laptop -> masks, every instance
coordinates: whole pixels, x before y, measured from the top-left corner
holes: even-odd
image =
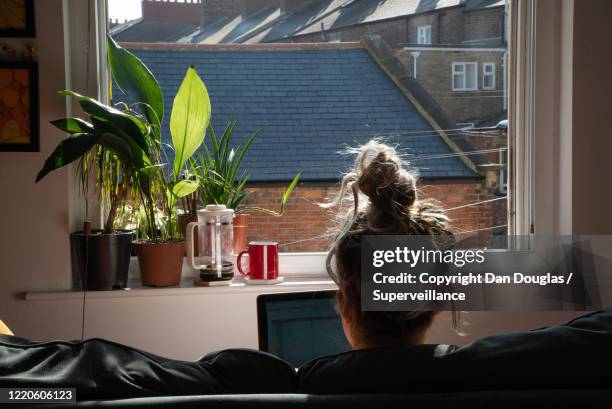
[[[335,308],[335,290],[323,291],[262,294],[257,297],[257,304],[259,347],[261,351],[270,352],[297,367],[313,359],[324,356],[332,355],[350,350],[350,346],[345,338],[342,328],[341,320]]]

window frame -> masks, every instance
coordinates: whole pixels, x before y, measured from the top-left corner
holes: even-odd
[[[551,59],[549,55],[535,54],[536,42],[543,51],[554,41],[561,41],[565,50],[571,46],[571,30],[562,30],[563,38],[553,38],[552,33],[559,35],[560,19],[546,19],[552,13],[558,16],[563,8],[571,18],[572,4],[537,3],[532,0],[519,1],[509,0],[511,4],[510,11],[510,37],[507,63],[509,88],[508,99],[509,122],[508,191],[509,208],[508,213],[509,234],[529,234],[534,218],[538,219],[538,225],[545,224],[538,232],[549,230],[552,221],[548,200],[540,200],[534,205],[534,185],[538,186],[538,197],[548,195],[543,190],[548,182],[549,190],[556,189],[546,177],[537,175],[533,162],[533,136],[536,130],[547,131],[539,143],[549,144],[554,134],[555,125],[538,118],[538,113],[550,106],[558,92],[568,89],[571,95],[571,71],[556,77],[555,88],[550,88],[550,83],[534,84],[536,59],[539,64],[539,70],[558,73],[561,65],[567,69],[571,69],[571,51]],[[290,260],[295,269],[289,274],[314,276],[325,275],[325,253],[315,252],[299,253],[281,253],[281,257]],[[82,24],[68,24],[71,31],[65,30],[65,49],[80,50],[73,44],[75,40],[83,38],[88,32]],[[75,215],[81,221],[80,212],[82,201],[77,186],[69,189],[69,212],[71,225]],[[79,67],[84,67],[83,59],[71,58],[67,54],[65,63],[73,69],[67,69],[66,77],[79,76]],[[99,78],[109,74],[107,60],[97,58]],[[96,6],[97,12],[106,14],[106,0],[90,0]],[[99,25],[96,40],[104,39],[106,35],[106,25]],[[571,203],[571,188],[564,193],[570,193],[569,200],[561,200],[556,203]],[[74,14],[74,10],[64,11],[66,24],[67,14]],[[76,88],[80,82],[72,80],[71,85]],[[537,162],[542,163],[541,150]],[[552,75],[540,76],[552,80]],[[569,64],[559,64],[560,60]],[[547,219],[543,224],[541,218]]]
[[[486,62],[482,64],[482,90],[496,90],[496,63],[492,62]],[[491,86],[486,86],[485,82],[487,78],[491,78]],[[491,72],[487,73],[487,66],[492,68]]]
[[[417,44],[420,45],[431,45],[432,43],[432,26],[430,25],[420,25],[422,26],[417,26]],[[423,36],[425,41],[421,43],[421,37]]]
[[[478,62],[452,62],[451,78],[452,86],[452,91],[478,91]],[[474,73],[472,78],[474,86],[474,88],[467,88],[467,69],[468,65],[474,67]],[[456,75],[463,75],[463,87],[457,87],[455,80]],[[462,71],[457,73],[457,67],[462,67]]]

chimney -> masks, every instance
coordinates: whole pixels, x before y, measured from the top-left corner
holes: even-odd
[[[246,0],[202,0],[202,4],[200,16],[200,25],[202,29],[222,18],[225,17],[232,19],[238,16],[244,16],[246,8],[245,5]]]
[[[175,0],[142,0],[141,4],[142,10],[142,18],[146,21],[161,21],[182,22],[197,25],[200,23],[200,15],[202,7],[202,0],[184,0],[182,3]]]

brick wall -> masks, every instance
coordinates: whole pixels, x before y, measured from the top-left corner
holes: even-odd
[[[422,51],[417,60],[417,80],[425,89],[439,104],[448,116],[457,123],[476,122],[497,115],[503,111],[503,52],[447,51]],[[478,91],[452,91],[452,62],[478,62]],[[482,90],[483,69],[482,64],[486,62],[495,63],[495,81],[496,85],[495,90],[489,91]],[[396,55],[404,65],[410,76],[413,77],[413,57],[409,50],[396,50]]]
[[[465,13],[465,41],[489,39],[498,39],[497,43],[502,45],[504,26],[504,10],[502,6],[497,8],[480,10],[475,12],[471,12]]]
[[[183,22],[187,22],[192,24],[196,24],[200,23],[200,11],[202,6],[200,2],[189,3],[183,2],[171,2],[167,0],[159,1],[145,0],[141,2],[142,12],[142,19],[149,21],[162,21]]]
[[[461,44],[465,36],[465,28],[463,8],[457,7],[434,12],[414,15],[408,18],[407,23],[407,31],[408,29],[407,42],[410,44],[417,44],[417,26],[431,25],[432,29],[432,44],[453,45]]]
[[[297,251],[327,251],[330,241],[330,237],[319,237],[326,234],[329,228],[334,225],[336,210],[324,209],[316,205],[337,192],[337,185],[330,183],[305,183],[297,187],[288,203],[285,215],[279,218],[259,213],[253,213],[252,222],[248,232],[249,240],[269,240],[278,241],[282,252]],[[428,197],[440,201],[447,209],[497,197],[494,189],[485,189],[481,182],[464,182],[462,183],[427,184],[420,185],[421,197]],[[455,233],[461,238],[467,237],[463,232],[505,224],[505,200],[501,200],[477,206],[449,211]],[[248,204],[277,210],[281,195],[285,188],[285,185],[256,185],[248,188],[252,193],[247,202]],[[478,234],[485,235],[493,234],[490,229]],[[307,240],[317,236],[316,240]]]

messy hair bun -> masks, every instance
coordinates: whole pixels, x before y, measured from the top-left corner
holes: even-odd
[[[369,333],[399,337],[407,335],[416,329],[427,327],[433,318],[434,311],[380,312],[371,312],[361,311],[361,267],[360,263],[361,235],[424,235],[452,237],[449,228],[449,221],[442,208],[432,201],[419,200],[417,190],[417,175],[400,157],[394,148],[375,139],[358,148],[350,151],[356,154],[354,169],[343,177],[339,195],[326,207],[339,206],[344,210],[339,213],[341,221],[334,241],[327,257],[327,271],[342,291],[346,302],[357,316],[363,329]]]

